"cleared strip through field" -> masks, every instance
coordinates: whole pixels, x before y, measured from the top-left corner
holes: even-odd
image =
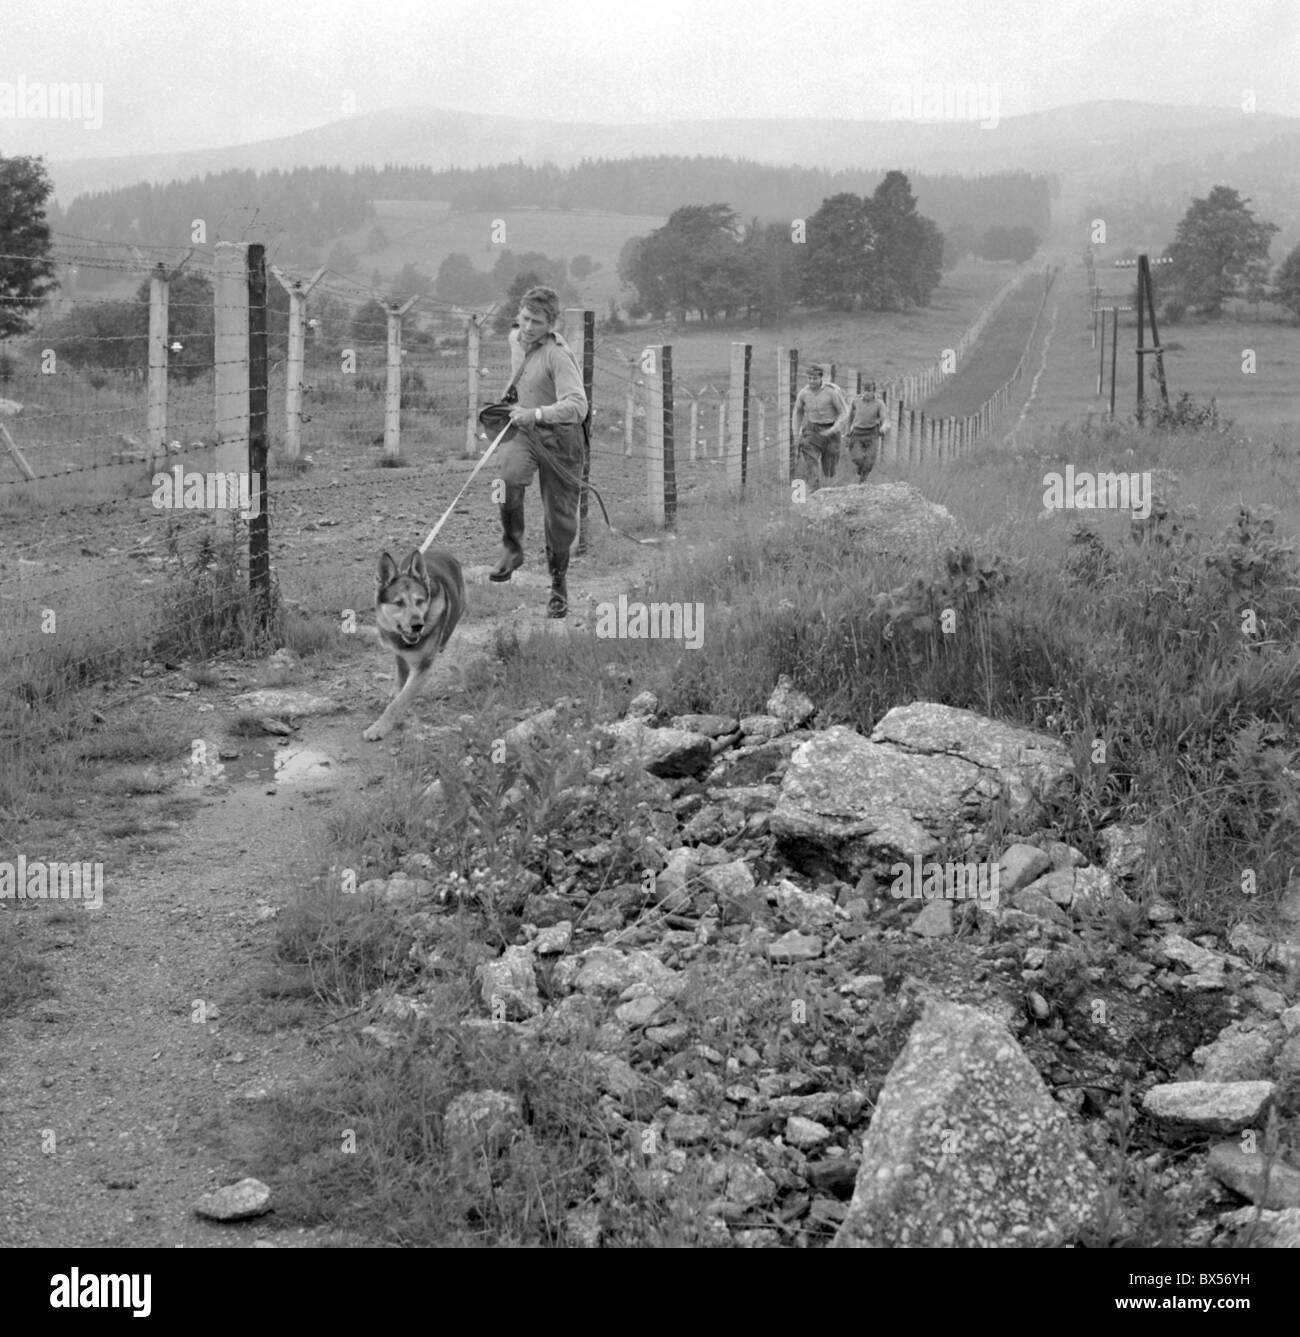
[[[1041,274],[1030,278],[1008,297],[992,321],[985,329],[974,350],[937,393],[923,405],[927,418],[958,417],[974,412],[1009,380],[1021,357],[1043,294],[1043,280]]]

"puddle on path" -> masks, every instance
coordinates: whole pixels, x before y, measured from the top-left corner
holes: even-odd
[[[331,758],[323,753],[296,743],[268,738],[255,740],[241,740],[238,757],[225,759],[227,779],[235,783],[252,783],[320,788],[335,784],[338,769]]]

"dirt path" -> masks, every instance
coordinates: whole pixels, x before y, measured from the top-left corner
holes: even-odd
[[[4,1128],[0,1174],[0,1246],[248,1247],[261,1238],[282,1244],[328,1242],[327,1234],[276,1231],[273,1216],[236,1226],[206,1222],[192,1212],[198,1197],[249,1172],[228,1149],[239,1144],[241,1091],[292,1084],[311,1075],[322,1061],[319,1032],[256,1033],[233,1006],[269,962],[276,909],[301,882],[316,873],[326,846],[322,823],[337,798],[383,778],[400,733],[380,744],[363,743],[360,732],[377,714],[382,692],[359,688],[355,668],[335,667],[289,686],[336,697],[345,711],[302,719],[291,750],[321,763],[275,774],[270,740],[241,740],[221,779],[202,787],[197,804],[167,849],[106,868],[104,908],[65,912],[29,905],[16,913],[49,915],[41,945],[52,968],[53,997],[22,1007],[20,1016],[0,1021],[0,1113]],[[454,672],[487,646],[497,625],[542,625],[546,581],[520,572],[521,610],[472,622],[455,635],[438,673]],[[615,597],[649,572],[655,552],[628,548],[635,564],[592,580],[571,571],[572,624],[589,623],[591,604]],[[212,691],[192,696],[182,708],[177,737],[220,737],[238,691],[221,689],[214,713]],[[219,1009],[215,1020],[195,1021],[198,999]],[[376,651],[373,670],[391,677],[391,667]],[[134,694],[139,699],[162,686],[156,678]],[[418,702],[405,731],[421,728]],[[487,568],[466,571],[471,585]]]

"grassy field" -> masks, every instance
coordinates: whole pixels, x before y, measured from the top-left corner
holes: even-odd
[[[1300,363],[1300,324],[1280,320],[1234,319],[1231,315],[1214,323],[1201,320],[1161,325],[1165,370],[1171,401],[1186,391],[1199,403],[1215,396],[1221,411],[1237,421],[1264,429],[1300,423],[1300,401],[1296,394],[1295,369]],[[1110,331],[1108,326],[1104,396],[1095,394],[1100,349],[1092,349],[1086,273],[1078,264],[1062,268],[1053,295],[1061,307],[1051,349],[1036,395],[1035,421],[1043,425],[1076,422],[1107,412],[1109,396],[1110,366]],[[1116,371],[1116,413],[1121,419],[1134,414],[1136,393],[1136,313],[1121,313]],[[1150,403],[1158,393],[1154,381],[1154,358],[1147,357],[1146,394]],[[1128,296],[1113,279],[1104,301],[1128,302]],[[1255,372],[1243,372],[1243,354],[1249,349],[1255,353]]]
[[[648,343],[672,343],[675,383],[697,390],[707,383],[722,389],[729,374],[731,342],[749,342],[752,346],[751,376],[761,393],[775,393],[777,347],[798,348],[801,361],[835,362],[841,385],[847,385],[851,368],[881,379],[915,370],[935,359],[972,323],[1014,270],[1014,266],[967,261],[946,274],[929,307],[898,313],[799,313],[777,325],[718,328],[691,325],[684,330],[665,327],[641,329],[623,336],[605,336],[604,343],[633,357]]]
[[[408,263],[415,265],[432,278],[447,255],[464,252],[482,272],[490,272],[503,248],[518,253],[533,251],[570,260],[584,253],[601,267],[584,282],[574,281],[584,303],[602,315],[622,288],[617,276],[617,259],[626,240],[652,232],[667,220],[659,217],[576,210],[568,212],[523,209],[488,212],[453,212],[442,201],[375,201],[376,217],[343,239],[359,256],[367,280],[373,267],[387,280]],[[365,251],[373,227],[381,226],[390,243],[378,253]],[[504,221],[505,241],[492,240],[497,219]]]
[[[927,418],[959,417],[976,412],[991,394],[1010,379],[1023,353],[1043,297],[1044,279],[1041,271],[1029,277],[1009,295],[991,322],[986,326],[976,347],[969,351],[964,361],[923,405]]]

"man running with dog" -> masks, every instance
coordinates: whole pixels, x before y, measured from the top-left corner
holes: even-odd
[[[864,482],[876,462],[882,435],[890,428],[886,406],[877,393],[876,382],[865,383],[862,390],[851,402],[847,438],[848,453],[857,470],[859,484]]]
[[[496,582],[507,581],[524,560],[524,490],[537,472],[543,508],[546,551],[551,584],[547,616],[562,619],[568,612],[566,575],[576,531],[589,406],[580,369],[570,346],[554,328],[560,315],[560,299],[553,288],[535,285],[524,293],[510,343],[517,404],[510,411],[511,430],[501,443],[498,474],[506,485],[506,498],[500,508],[504,547],[502,558],[488,578]]]
[[[824,382],[824,371],[820,364],[810,364],[806,371],[808,383],[797,395],[792,417],[792,432],[798,446],[798,457],[794,476],[809,482],[814,492],[823,480],[832,480],[838,467],[840,435],[849,412],[848,404],[838,386]]]

